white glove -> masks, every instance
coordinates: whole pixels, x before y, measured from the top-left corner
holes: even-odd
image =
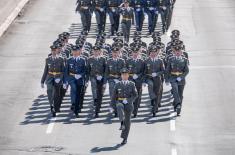
[[[127,104],[129,102],[126,100],[127,99],[123,100],[123,104]]]
[[[155,11],[155,14],[158,14],[158,11]]]
[[[75,74],[75,77],[77,80],[81,78],[81,75],[79,74]]]
[[[102,80],[102,76],[97,76],[96,79],[100,81]]]
[[[161,7],[164,9],[162,10],[166,10],[166,7],[165,6]]]
[[[105,10],[102,8],[100,8],[100,11],[103,12]]]
[[[152,10],[150,11],[154,10],[154,7],[150,7],[149,10]]]
[[[63,89],[67,89],[67,84],[63,84]]]
[[[181,77],[177,77],[177,81],[179,82],[183,79]]]
[[[133,77],[134,80],[138,78],[138,75],[134,74]]]
[[[56,78],[55,81],[57,84],[60,82],[60,78]]]
[[[157,73],[152,73],[152,77],[156,77],[157,75]]]
[[[106,84],[103,84],[103,88],[105,89],[106,88]]]
[[[147,86],[147,83],[145,83],[141,84],[145,87]]]
[[[116,11],[113,7],[112,12],[116,12]]]
[[[41,88],[43,89],[44,88],[44,84],[42,82],[41,84]]]
[[[166,82],[166,86],[169,86],[171,84],[168,82]]]
[[[120,81],[116,79],[115,80],[114,78],[114,82],[117,83]]]

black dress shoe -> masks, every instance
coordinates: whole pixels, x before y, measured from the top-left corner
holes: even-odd
[[[99,116],[99,114],[97,112],[95,115],[95,118],[98,118]]]
[[[116,118],[118,116],[117,113],[114,113],[114,117]]]
[[[181,105],[178,105],[176,108],[177,116],[180,116],[181,110]]]
[[[79,117],[78,113],[75,113],[75,117],[78,118],[79,118]]]
[[[134,113],[133,118],[136,118],[137,116],[137,114],[135,114]]]
[[[156,117],[156,113],[154,111],[153,113],[153,117]]]
[[[121,144],[121,145],[125,145],[127,143],[127,139],[123,139],[122,143]]]
[[[52,117],[56,117],[56,112],[54,110],[52,113]]]
[[[73,104],[70,109],[73,111],[74,111],[75,107]]]

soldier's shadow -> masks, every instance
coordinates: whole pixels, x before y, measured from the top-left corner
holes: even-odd
[[[114,145],[116,146],[104,147],[95,147],[90,150],[91,153],[94,153],[105,152],[118,150],[119,148],[123,146],[124,145],[118,144]]]
[[[70,101],[70,96],[66,95],[61,106],[61,112],[57,114],[55,122],[67,124],[77,123],[81,123],[84,125],[90,125],[98,123],[108,124],[115,123],[119,123],[118,118],[114,118],[112,114],[109,112],[110,104],[110,99],[108,94],[105,94],[103,100],[100,112],[99,118],[94,118],[94,114],[95,108],[93,104],[93,99],[91,95],[86,95],[84,99],[84,106],[81,113],[79,114],[79,118],[75,118],[74,114],[70,109],[71,104]],[[152,124],[154,123],[165,122],[173,119],[169,117],[171,113],[170,111],[172,107],[171,108],[171,104],[172,97],[169,91],[163,93],[161,105],[163,105],[160,108],[156,118],[152,118],[151,110],[152,108],[148,94],[142,94],[142,100],[141,105],[139,109],[137,118],[132,119],[132,123],[139,123],[144,122],[147,124]],[[25,115],[25,120],[20,123],[21,125],[34,124],[46,124],[50,123],[51,118],[52,118],[48,101],[47,95],[39,95],[33,102],[32,107],[30,107],[28,112]]]

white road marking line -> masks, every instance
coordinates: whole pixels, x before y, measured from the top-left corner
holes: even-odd
[[[177,149],[176,148],[172,148],[171,153],[171,155],[177,155]]]
[[[51,134],[53,130],[55,124],[56,118],[57,117],[53,118],[52,118],[49,123],[46,131],[46,134]]]
[[[176,125],[175,120],[176,119],[171,117],[173,117],[175,116],[175,113],[172,111],[170,115],[171,116],[169,117],[173,119],[170,120],[170,129],[171,131],[175,131],[176,129]]]

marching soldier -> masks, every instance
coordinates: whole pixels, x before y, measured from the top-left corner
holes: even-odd
[[[162,76],[164,73],[165,69],[163,61],[158,57],[161,47],[157,46],[154,46],[149,49],[150,54],[148,59],[146,60],[145,65],[145,81],[148,85],[148,89],[150,98],[151,99],[151,103],[153,107],[152,111],[153,117],[155,117],[158,110],[158,108],[160,104],[161,95],[162,79],[163,81]]]
[[[103,92],[104,94],[103,90],[105,78],[105,69],[106,61],[104,57],[101,57],[101,50],[99,47],[95,46],[94,45],[93,52],[93,57],[92,57],[88,59],[88,73],[90,77],[92,92],[95,107],[95,117],[99,117],[98,113],[99,114],[102,102]]]
[[[47,58],[46,57],[46,61],[43,75],[41,79],[41,87],[44,88],[44,83],[46,83],[47,87],[47,91],[48,99],[49,101],[52,114],[53,117],[56,117],[56,113],[60,111],[59,107],[60,101],[60,91],[64,81],[64,71],[65,69],[64,62],[63,58],[59,57],[56,49],[58,48],[54,45],[53,45],[49,48],[51,48],[51,53],[52,55]]]
[[[81,55],[81,47],[77,46],[73,46],[72,48],[73,52],[73,58],[72,56],[69,60],[68,58],[66,69],[66,80],[69,85],[70,85],[71,89],[71,101],[72,103],[71,110],[73,110],[76,117],[78,117],[78,114],[81,110],[81,105],[82,91],[84,87],[85,83],[86,73],[87,75],[86,61]]]
[[[106,12],[107,6],[106,0],[94,0],[94,11],[96,16],[96,20],[98,25],[98,33],[100,34],[105,31],[106,16]]]
[[[106,78],[109,84],[109,93],[111,98],[113,96],[113,92],[116,84],[117,83],[120,81],[121,75],[121,70],[125,65],[125,64],[124,60],[119,57],[119,48],[115,47],[113,47],[112,50],[112,58],[107,60],[106,68],[105,70]],[[112,104],[112,101],[110,104],[112,109],[109,111],[114,111],[115,117],[117,116],[117,113],[115,104]]]
[[[167,26],[167,17],[168,11],[167,13],[168,10],[167,9],[169,8],[170,4],[170,0],[161,0],[159,4],[159,10],[161,17],[163,28],[162,26],[163,32],[164,34],[166,32],[168,27]]]
[[[83,24],[83,29],[84,31],[88,31],[88,32],[90,31],[91,23],[91,16],[92,18],[91,14],[92,8],[93,3],[92,5],[92,0],[77,0],[77,5],[76,12],[79,12],[81,16],[82,26]]]
[[[134,82],[137,90],[138,96],[136,100],[134,102],[134,109],[133,113],[134,119],[137,116],[138,108],[139,107],[141,102],[142,88],[142,84],[144,73],[144,62],[140,57],[139,53],[140,49],[139,47],[135,47],[137,48],[133,48],[132,53],[132,57],[126,61],[126,66],[129,71],[130,78],[129,79]]]
[[[144,18],[144,8],[146,4],[145,5],[145,1],[141,0],[133,0],[133,6],[135,15],[136,31],[142,31],[142,29]]]
[[[119,8],[118,8],[121,3],[121,0],[106,0],[108,1],[107,4],[108,2],[107,6],[108,4],[108,9],[107,11],[110,19],[111,27],[111,36],[112,36],[116,33],[114,32],[118,32],[119,26],[120,17],[119,12]]]
[[[129,43],[129,39],[131,26],[133,24],[134,26],[134,13],[133,8],[129,7],[129,3],[128,0],[124,0],[126,1],[119,6],[120,8],[120,12],[122,16],[122,20],[121,22],[122,26],[122,30],[124,37],[124,41],[127,43]]]
[[[121,126],[120,130],[122,130],[121,137],[123,140],[121,144],[123,145],[127,143],[127,139],[129,134],[131,123],[131,115],[133,111],[133,103],[136,99],[138,95],[136,89],[134,82],[128,80],[129,76],[128,70],[125,68],[124,67],[121,71],[122,75],[121,74],[122,80],[116,85],[112,98],[112,102],[116,103],[117,110],[119,119],[121,122]]]
[[[156,25],[158,18],[158,12],[159,0],[155,1],[157,0],[146,0],[145,11],[147,13],[148,17],[148,29],[149,31],[148,35],[151,35],[155,30]]]
[[[166,76],[167,74],[166,83],[169,84],[170,82],[172,89],[172,91],[174,99],[173,103],[174,109],[177,113],[178,117],[180,115],[181,111],[182,104],[183,98],[183,93],[186,82],[186,80],[185,79],[189,72],[188,64],[188,60],[183,56],[182,50],[180,46],[176,46],[175,48],[174,46],[174,54],[176,55],[169,59],[166,69]]]

